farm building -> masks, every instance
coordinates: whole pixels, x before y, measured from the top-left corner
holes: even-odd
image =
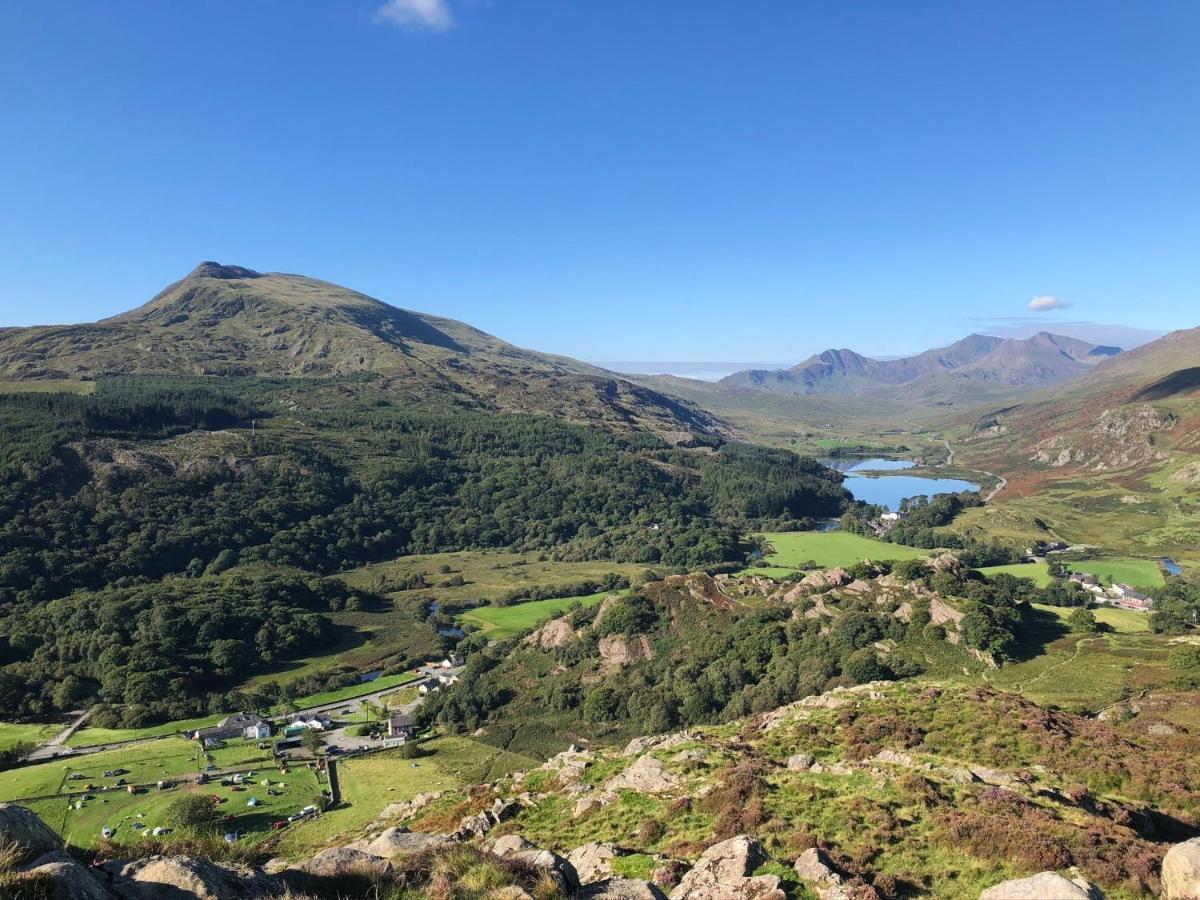
[[[257,715],[248,713],[240,713],[221,720],[216,725],[198,729],[190,735],[194,739],[200,741],[205,748],[211,747],[225,740],[240,738],[256,740],[271,736],[271,724]]]

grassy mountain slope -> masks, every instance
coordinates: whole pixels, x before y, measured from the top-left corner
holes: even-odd
[[[397,308],[349,289],[297,275],[259,273],[245,268],[206,262],[137,309],[93,324],[0,329],[0,380],[94,379],[108,375],[223,375],[325,378],[375,372],[387,394],[412,401],[479,409],[538,413],[621,429],[646,429],[687,441],[689,434],[721,434],[723,426],[704,411],[582,362],[518,348],[460,322]]]

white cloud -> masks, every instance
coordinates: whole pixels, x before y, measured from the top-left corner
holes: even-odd
[[[419,31],[446,32],[456,25],[447,0],[388,0],[376,10],[375,17],[376,22],[392,25],[408,30]]]
[[[1065,309],[1069,307],[1069,304],[1055,297],[1047,295],[1036,296],[1029,301],[1028,308],[1031,310],[1041,312]]]

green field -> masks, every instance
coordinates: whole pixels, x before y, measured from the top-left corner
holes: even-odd
[[[1124,634],[1145,634],[1150,632],[1148,613],[1108,606],[1098,606],[1092,610],[1097,622],[1107,626],[1115,633]],[[1073,610],[1070,608],[1033,604],[1034,608],[1054,616],[1065,623]]]
[[[222,811],[235,817],[229,829],[249,832],[247,840],[258,840],[270,833],[270,823],[313,803],[321,788],[314,773],[302,766],[285,775],[278,772],[269,751],[260,750],[253,741],[232,741],[222,748],[203,753],[196,743],[178,738],[161,738],[93,754],[59,758],[48,762],[0,773],[0,802],[17,801],[29,806],[66,839],[79,847],[95,847],[105,826],[113,829],[116,840],[137,840],[139,835],[148,836],[154,826],[166,825],[165,810],[181,791],[197,791],[220,797]],[[216,783],[199,786],[193,782],[198,773],[210,764],[221,770],[253,768],[257,773],[254,786],[240,792]],[[131,795],[117,779],[136,785],[150,785]],[[158,781],[174,782],[164,791],[154,786]],[[247,807],[246,801],[253,796],[261,802],[256,807]],[[104,771],[120,771],[121,775],[105,776]],[[257,783],[269,777],[271,785]],[[146,827],[133,828],[135,821]]]
[[[427,755],[415,760],[402,760],[396,751],[386,751],[344,761],[337,765],[343,804],[314,819],[288,829],[282,840],[281,851],[286,854],[310,850],[323,844],[333,836],[350,832],[376,819],[385,806],[412,798],[416,793],[444,790],[495,779],[510,772],[535,768],[538,761],[463,737],[445,736],[421,744]]]
[[[503,639],[529,629],[567,610],[577,603],[585,607],[596,605],[612,594],[621,592],[604,591],[586,596],[529,601],[504,607],[484,606],[461,614],[456,618],[465,625],[473,625],[493,639]]]
[[[751,568],[744,571],[754,574],[768,574],[775,570],[794,570],[811,561],[822,567],[849,566],[866,559],[878,561],[918,558],[930,555],[933,551],[889,543],[842,531],[825,532],[801,532],[769,533],[761,535],[775,550],[764,558],[770,568]]]
[[[113,838],[124,843],[135,842],[141,837],[149,837],[154,826],[170,827],[166,809],[186,791],[218,797],[221,814],[234,817],[222,826],[232,832],[246,832],[245,842],[254,843],[272,834],[271,823],[299,811],[304,806],[318,803],[323,785],[307,766],[294,768],[286,775],[271,766],[257,772],[252,784],[239,791],[219,783],[180,785],[167,790],[150,789],[133,795],[120,791],[97,795],[78,810],[64,798],[34,802],[30,807],[74,846],[89,848],[99,844],[104,826],[113,829]],[[247,802],[252,797],[260,802],[251,808]],[[260,784],[263,779],[269,780],[269,785]],[[135,823],[142,824],[143,828],[134,828]]]
[[[62,757],[41,764],[0,772],[0,802],[22,798],[59,793],[65,784],[73,790],[82,790],[87,783],[115,785],[115,778],[102,778],[103,771],[121,768],[129,771],[121,777],[132,783],[147,783],[200,771],[200,751],[196,743],[178,738],[166,738],[97,753],[75,757]],[[86,779],[71,782],[67,777],[74,772],[82,773]]]
[[[1124,615],[1122,610],[1097,610],[1097,619],[1113,625],[1114,633],[1091,635],[1070,634],[1062,620],[1069,610],[1034,605],[1025,634],[1025,644],[1021,650],[1026,659],[1008,664],[984,677],[996,686],[1018,692],[1041,705],[1056,706],[1080,713],[1092,713],[1145,689],[1170,687],[1178,673],[1168,665],[1172,648],[1168,637],[1143,633],[1129,633],[1141,623]]]
[[[412,672],[403,672],[393,675],[381,676],[371,681],[355,684],[336,690],[319,693],[296,699],[294,703],[301,708],[310,708],[353,699],[368,694],[405,684],[422,677]],[[273,711],[279,713],[286,711],[282,706]]]
[[[7,750],[19,743],[25,743],[41,745],[64,727],[60,725],[36,723],[30,724],[0,723],[0,750]]]
[[[1046,587],[1051,581],[1047,565],[1043,563],[1019,563],[984,567],[978,570],[988,577],[998,574],[1005,573],[1017,577],[1033,579],[1037,587]]]
[[[68,746],[80,747],[169,736],[213,725],[227,714],[218,714],[193,719],[179,720],[141,728],[114,729],[85,727],[74,733],[67,741]]]
[[[1123,557],[1113,557],[1067,563],[1068,569],[1092,574],[1105,581],[1109,580],[1127,583],[1135,586],[1152,587],[1160,586],[1165,582],[1158,561]]]

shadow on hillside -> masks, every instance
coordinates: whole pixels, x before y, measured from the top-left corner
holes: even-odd
[[[1021,624],[1016,636],[1017,640],[1012,655],[1013,661],[1018,662],[1029,660],[1044,654],[1048,645],[1068,635],[1070,631],[1062,621],[1052,613],[1028,605],[1022,612]]]

